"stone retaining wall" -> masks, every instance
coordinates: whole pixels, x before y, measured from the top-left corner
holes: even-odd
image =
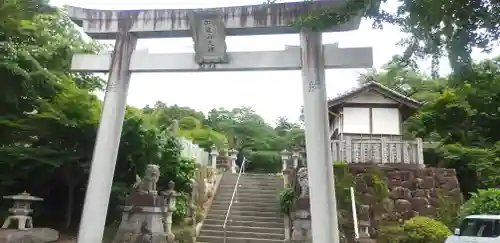
[[[442,168],[424,168],[392,166],[358,165],[347,165],[354,184],[357,200],[358,214],[361,236],[375,236],[378,225],[383,222],[401,222],[417,215],[435,218],[440,207],[444,207],[443,200],[458,202],[462,201],[462,196],[456,175],[455,170]],[[295,210],[292,214],[294,228],[300,228],[301,235],[310,235],[304,232],[304,219],[308,221],[309,217],[300,218],[299,214],[304,215],[304,211],[308,211],[309,204],[301,202],[308,199],[303,198],[302,188],[298,185],[304,185],[303,179],[299,179],[301,173],[307,173],[307,168],[298,171],[288,170],[290,181],[294,177],[296,181],[292,183],[298,197],[295,206]],[[353,226],[351,210],[348,208],[338,210],[344,212],[339,221],[347,239],[351,238]],[[294,239],[298,241],[307,239]],[[337,191],[337,201],[339,196]]]
[[[383,211],[378,212],[379,216],[384,220],[405,220],[418,215],[432,217],[436,216],[436,209],[441,206],[443,198],[450,197],[456,200],[462,200],[462,196],[456,174],[454,169],[436,168],[414,169],[408,168],[379,168],[381,173],[382,179],[386,184],[389,190],[388,198],[383,199]],[[359,204],[360,212],[364,212],[369,211],[370,205],[376,204],[377,196],[373,189],[373,178],[369,171],[369,167],[350,166],[350,171],[356,181],[355,186]],[[361,214],[357,217],[368,219],[366,215]]]

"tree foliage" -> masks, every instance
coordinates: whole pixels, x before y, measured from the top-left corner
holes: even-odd
[[[92,92],[102,88],[103,80],[87,73],[73,73],[69,71],[72,55],[76,52],[94,52],[100,49],[99,45],[82,37],[71,21],[58,10],[51,7],[44,1],[15,1],[8,0],[0,2],[0,74],[2,78],[0,82],[0,167],[0,195],[16,194],[25,190],[45,198],[45,203],[37,211],[38,223],[64,230],[77,226],[78,218],[81,213],[93,149],[101,111],[101,102]],[[116,220],[119,212],[118,204],[123,203],[124,196],[128,191],[137,174],[142,174],[147,163],[155,163],[161,166],[164,179],[158,183],[164,187],[169,180],[175,181],[180,191],[187,190],[186,185],[193,176],[194,162],[185,160],[180,157],[180,147],[176,139],[149,123],[150,115],[129,106],[125,118],[113,187],[108,220]]]
[[[431,1],[421,0],[407,1],[373,0],[348,0],[346,6],[322,9],[300,19],[296,24],[303,27],[309,27],[317,29],[326,29],[346,22],[360,15],[372,19],[374,27],[380,28],[385,24],[391,24],[400,28],[405,33],[409,35],[399,43],[406,47],[405,52],[395,58],[408,66],[415,66],[415,60],[432,57],[433,75],[437,76],[440,57],[446,56],[452,69],[456,75],[456,81],[461,80],[467,76],[472,69],[473,61],[470,54],[474,48],[484,51],[489,51],[499,44],[500,30],[500,3],[495,0],[478,1],[474,0],[463,0],[451,1],[445,0]],[[396,11],[392,12],[384,10],[384,4],[398,5]]]
[[[43,205],[37,205],[35,218],[39,225],[51,227],[65,231],[77,228],[82,208],[102,106],[102,102],[94,95],[95,91],[102,90],[104,81],[100,78],[89,73],[74,73],[70,71],[71,60],[74,53],[95,53],[103,47],[81,35],[67,16],[60,10],[52,7],[45,0],[0,0],[0,93],[0,191],[0,195],[16,194],[25,190],[45,199]],[[176,182],[176,189],[182,193],[189,193],[189,184],[196,169],[195,162],[188,158],[181,158],[181,148],[176,136],[183,136],[207,150],[213,145],[241,150],[256,151],[261,150],[275,158],[280,150],[289,145],[288,139],[298,139],[301,130],[294,130],[294,136],[290,135],[290,126],[277,131],[263,120],[255,111],[248,107],[236,108],[230,111],[221,108],[207,116],[191,108],[168,104],[158,101],[154,106],[141,109],[128,106],[124,121],[108,213],[108,222],[121,219],[119,208],[135,179],[136,174],[142,175],[147,164],[152,163],[160,165],[162,177],[158,184],[159,188],[166,188],[168,181]],[[181,220],[185,216],[187,204],[185,200],[179,200],[175,213],[175,220]],[[176,120],[179,126],[176,134],[171,132]],[[11,206],[3,203],[2,207]],[[7,212],[3,207],[0,212]]]
[[[473,193],[471,198],[464,204],[460,210],[459,214],[459,218],[462,219],[469,215],[479,215],[483,214],[492,215],[496,215],[500,214],[500,190],[496,188],[492,188],[485,190],[480,190],[476,193]]]
[[[462,191],[467,198],[478,189],[496,187],[500,181],[498,169],[500,165],[498,161],[500,135],[497,128],[499,123],[500,111],[500,58],[496,58],[475,62],[466,79],[451,75],[447,77],[433,78],[420,74],[417,70],[391,63],[387,65],[381,71],[371,71],[361,75],[359,79],[361,83],[371,80],[375,80],[401,93],[425,102],[421,110],[405,122],[404,130],[406,137],[421,137],[428,141],[440,144],[436,149],[427,149],[425,161],[431,165],[456,169]]]
[[[447,226],[440,222],[431,218],[419,216],[412,218],[408,220],[401,226],[396,226],[394,225],[382,227],[379,233],[377,238],[379,241],[393,243],[419,243],[421,242],[438,243],[444,242],[451,233]]]

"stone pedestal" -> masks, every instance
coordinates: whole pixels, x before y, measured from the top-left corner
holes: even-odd
[[[298,198],[295,203],[295,207],[292,216],[293,220],[292,237],[292,242],[312,242],[312,226],[310,208],[311,208],[310,201],[309,193],[308,172],[306,167],[302,167],[297,172],[297,179],[296,190],[299,194]]]
[[[175,234],[174,236],[171,229],[172,221],[172,213],[175,208],[175,198],[177,195],[174,189],[175,185],[171,180],[167,190],[157,195],[156,184],[159,178],[159,167],[155,165],[148,165],[144,178],[137,177],[137,181],[134,185],[130,196],[127,197],[123,211],[122,220],[112,243],[174,243]]]
[[[13,243],[26,242],[43,243],[54,242],[58,240],[59,236],[58,231],[52,229],[46,228],[32,228],[27,230],[7,229],[0,229],[0,243]]]
[[[113,243],[140,243],[144,242],[153,243],[168,243],[164,225],[164,217],[167,209],[165,207],[165,199],[163,196],[159,196],[146,194],[144,195],[136,194],[130,196],[127,200],[127,205],[123,207],[123,214],[121,223],[113,241]]]

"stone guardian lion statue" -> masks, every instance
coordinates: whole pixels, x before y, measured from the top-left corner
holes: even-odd
[[[298,170],[297,175],[298,182],[300,189],[300,193],[299,198],[304,198],[309,196],[309,191],[308,172],[307,167],[303,167]]]
[[[159,179],[160,175],[159,165],[152,164],[148,164],[146,167],[145,173],[143,178],[141,179],[137,174],[136,177],[136,181],[133,186],[133,188],[140,192],[147,193],[157,194],[156,185]]]

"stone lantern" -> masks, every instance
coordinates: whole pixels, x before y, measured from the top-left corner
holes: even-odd
[[[13,207],[8,210],[11,214],[7,218],[2,226],[4,229],[8,228],[12,222],[17,222],[17,229],[22,230],[27,230],[33,228],[33,221],[31,216],[28,216],[34,211],[31,208],[31,203],[35,201],[43,201],[43,199],[38,197],[31,196],[27,191],[17,195],[6,196],[2,197],[5,199],[9,199],[14,200]]]
[[[288,161],[290,158],[292,154],[291,152],[286,149],[284,149],[284,150],[280,152],[281,157],[282,161],[282,172],[284,173],[288,168]]]
[[[368,221],[359,221],[358,225],[359,231],[359,238],[370,238],[370,222]]]
[[[215,144],[211,146],[210,157],[211,155],[211,167],[214,169],[216,169],[217,163],[217,157],[219,154],[218,150]]]
[[[298,167],[299,163],[299,159],[300,155],[298,150],[294,150],[291,155],[293,163],[293,167],[296,169]]]
[[[237,167],[236,162],[237,156],[237,152],[234,148],[229,151],[229,155],[231,162],[231,169],[232,173],[237,173]]]

